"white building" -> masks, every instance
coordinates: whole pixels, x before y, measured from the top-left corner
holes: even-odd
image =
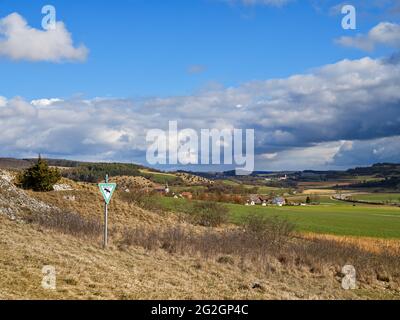
[[[275,205],[280,206],[280,207],[285,205],[286,203],[285,199],[281,197],[277,197],[273,199],[272,202]]]

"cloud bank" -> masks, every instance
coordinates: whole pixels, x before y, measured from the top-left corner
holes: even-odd
[[[43,99],[29,102],[19,97],[10,99],[0,98],[0,123],[3,133],[0,137],[0,147],[4,154],[15,156],[33,156],[40,152],[49,156],[91,160],[138,161],[145,164],[144,158],[147,146],[145,140],[147,129],[168,129],[168,121],[177,120],[180,129],[227,128],[256,129],[256,169],[294,169],[343,167],[368,164],[377,161],[400,161],[400,64],[396,61],[364,58],[357,60],[345,60],[318,68],[309,73],[296,75],[287,78],[245,83],[237,87],[211,89],[194,95],[162,98],[151,98],[139,101],[128,99]]]
[[[76,47],[73,45],[73,41],[71,35],[62,22],[57,22],[55,30],[41,30],[30,27],[25,19],[17,13],[14,13],[0,20],[0,56],[15,60],[56,62],[71,61],[82,61],[86,60],[88,53],[88,49],[83,45]]]

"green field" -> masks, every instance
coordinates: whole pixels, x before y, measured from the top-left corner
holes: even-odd
[[[372,176],[355,176],[357,177],[353,177],[353,179],[357,179],[356,180],[361,182],[364,181],[370,182],[375,181],[379,181],[383,180],[383,178]]]
[[[327,199],[320,199],[324,204],[314,206],[298,207],[276,207],[246,206],[242,205],[226,204],[230,210],[231,218],[231,222],[238,224],[243,223],[248,215],[253,213],[268,216],[279,216],[295,223],[297,227],[298,231],[326,234],[370,237],[383,238],[393,238],[400,239],[400,208],[394,207],[384,207],[361,205],[353,206],[349,204]],[[174,211],[179,211],[187,205],[187,201],[182,199],[162,198],[163,206],[167,209]]]
[[[376,193],[378,194],[370,193],[372,194],[368,194],[356,195],[352,196],[353,199],[358,200],[373,202],[380,203],[400,203],[400,193]]]
[[[272,193],[279,194],[283,195],[284,194],[289,192],[289,189],[281,188],[272,187],[268,186],[261,186],[259,187],[258,188],[258,193],[260,194],[264,194],[264,195]]]
[[[229,186],[236,186],[240,185],[239,183],[228,179],[223,179],[225,180],[221,180],[222,183]]]
[[[386,238],[400,238],[400,208],[384,207],[357,206],[347,205],[328,205],[324,205],[301,207],[250,207],[234,205],[228,205],[232,216],[232,221],[236,223],[242,222],[247,215],[253,212],[257,214],[272,216],[279,216],[287,219],[295,223],[300,231],[312,232],[328,234]]]
[[[247,189],[251,189],[255,187],[257,188],[259,194],[268,194],[272,192],[283,194],[287,192],[288,192],[289,189],[280,188],[267,186],[262,185],[242,184],[238,183],[234,181],[225,179],[226,180],[221,180],[223,184],[230,186],[240,186],[240,185]]]
[[[166,173],[152,172],[148,170],[142,169],[143,170],[139,170],[143,175],[149,178],[154,182],[160,184],[171,183],[175,182],[180,179],[176,176],[172,174]]]
[[[319,204],[324,205],[324,204],[339,205],[343,205],[343,202],[338,201],[333,199],[331,199],[331,196],[323,195],[317,195],[317,197]],[[308,195],[310,196],[305,195],[302,195],[298,196],[289,196],[285,198],[288,199],[289,202],[294,203],[305,203],[308,196],[309,197],[312,199],[314,198],[313,195]]]

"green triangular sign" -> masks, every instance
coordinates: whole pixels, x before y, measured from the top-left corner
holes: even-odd
[[[109,204],[111,200],[113,194],[115,190],[117,185],[114,183],[100,183],[99,186],[101,192],[106,203],[107,204]]]

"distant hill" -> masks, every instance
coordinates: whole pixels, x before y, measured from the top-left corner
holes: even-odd
[[[391,177],[387,177],[381,180],[377,181],[367,181],[350,185],[349,187],[358,189],[361,188],[366,188],[385,189],[400,190],[400,177],[393,176]]]
[[[0,168],[7,169],[21,169],[29,167],[31,164],[31,162],[27,160],[18,159],[10,158],[0,158]]]
[[[102,181],[107,173],[111,177],[121,176],[142,178],[147,180],[156,185],[168,183],[171,185],[199,185],[213,183],[210,180],[193,174],[189,172],[170,172],[166,173],[158,170],[145,167],[141,165],[126,163],[102,163],[86,162],[58,159],[46,159],[50,166],[62,168],[61,172],[63,177],[76,181],[95,183]],[[18,170],[27,168],[37,161],[34,159],[24,159],[0,158],[0,169],[11,169]]]
[[[255,171],[249,176],[237,176],[234,170],[222,172],[195,172],[182,170],[169,174],[176,177],[176,182],[185,182],[185,175],[196,176],[198,181],[209,182],[209,180],[213,180],[234,178],[240,180],[250,181],[252,179],[262,179],[268,176],[277,177],[287,175],[289,180],[300,181],[324,181],[346,179],[353,177],[359,177],[366,176],[384,179],[395,177],[400,178],[400,164],[390,163],[378,163],[371,166],[365,167],[359,167],[342,171],[334,170],[320,171],[322,170],[307,170],[295,172],[291,171],[281,171],[277,172],[269,171]],[[73,180],[77,181],[96,182],[102,179],[106,173],[115,176],[142,176],[156,183],[162,183],[155,178],[160,178],[164,181],[164,176],[160,176],[162,172],[155,169],[151,169],[141,165],[124,163],[103,163],[85,162],[61,159],[47,159],[50,165],[70,169],[63,172],[64,176]],[[0,168],[7,169],[23,169],[28,167],[34,163],[37,159],[26,159],[0,158]],[[390,184],[396,183],[393,179]],[[160,173],[158,176],[153,173]]]
[[[347,173],[353,175],[378,175],[382,177],[399,176],[400,176],[400,164],[388,163],[379,163],[369,167],[361,167],[347,170]]]
[[[75,181],[98,182],[103,179],[106,174],[113,176],[142,176],[139,170],[145,167],[136,164],[118,163],[102,163],[84,162],[60,159],[46,159],[50,166],[65,168],[69,170],[62,170],[62,175],[65,177]],[[24,159],[0,158],[0,169],[24,169],[30,166],[36,162],[36,159]]]
[[[5,158],[0,158],[0,168],[7,169],[23,169],[28,167],[35,163],[36,159],[31,158],[29,159],[25,159]],[[58,159],[46,159],[51,166],[66,167],[76,167],[83,163],[83,162],[74,161],[70,160]]]

